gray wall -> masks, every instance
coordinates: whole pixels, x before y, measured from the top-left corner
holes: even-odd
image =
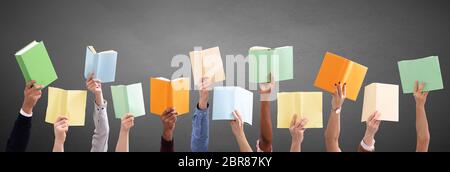
[[[228,54],[245,54],[251,46],[260,45],[270,47],[294,45],[295,63],[295,79],[281,83],[280,91],[317,91],[313,84],[325,51],[334,52],[370,67],[364,85],[374,82],[400,84],[396,61],[435,55],[440,56],[444,85],[448,87],[450,79],[446,68],[449,64],[450,14],[448,1],[442,0],[427,1],[423,0],[399,1],[385,0],[340,0],[279,0],[201,0],[177,1],[173,0],[91,1],[9,0],[0,4],[0,42],[1,70],[3,81],[1,88],[0,143],[1,148],[5,147],[8,136],[21,105],[24,81],[13,54],[31,41],[37,39],[44,40],[60,79],[51,85],[67,89],[85,89],[83,75],[85,46],[93,45],[99,50],[117,49],[119,55],[115,85],[143,82],[144,96],[149,94],[149,76],[169,76],[178,69],[169,67],[172,57],[178,54],[186,54],[196,46],[210,47],[220,45],[223,58]],[[377,151],[415,151],[415,118],[413,95],[400,94],[400,123],[383,122],[376,138]],[[427,110],[431,134],[430,151],[450,151],[448,99],[450,95],[448,89],[430,93],[427,103]],[[346,101],[343,110],[340,144],[344,151],[354,151],[362,138],[365,127],[360,121],[363,96],[362,91],[357,102]],[[148,115],[137,118],[130,137],[130,151],[159,151],[161,123],[157,116]],[[47,99],[47,89],[34,111],[32,134],[28,151],[51,151],[53,140],[53,126],[44,122]],[[92,116],[93,96],[89,94],[85,127],[71,127],[66,142],[66,151],[89,151],[93,127]],[[227,121],[210,121],[210,151],[237,151],[238,148]],[[176,151],[190,151],[191,114],[178,119],[175,134]],[[324,151],[323,129],[308,129],[303,145],[303,151]],[[109,84],[104,84],[105,97],[109,102],[110,131],[109,151],[114,151],[121,122],[114,118]],[[288,151],[291,140],[288,129],[274,129],[274,151]],[[247,138],[253,148],[259,133],[259,116],[260,102],[255,102],[254,107],[254,126],[246,126]],[[328,113],[331,99],[329,94],[324,94],[324,125],[328,120]],[[191,91],[191,107],[195,106],[199,94]],[[272,122],[276,125],[276,102],[272,102]],[[149,96],[145,96],[146,108],[149,114]]]

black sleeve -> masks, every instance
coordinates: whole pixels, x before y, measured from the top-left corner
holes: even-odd
[[[30,135],[31,126],[31,122],[32,118],[30,117],[26,117],[20,114],[18,114],[18,116],[15,122],[14,126],[10,135],[7,142],[6,152],[25,152],[27,147]]]

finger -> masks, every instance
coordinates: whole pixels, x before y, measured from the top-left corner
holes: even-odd
[[[377,111],[374,112],[368,117],[367,122],[369,122],[373,120],[376,115]]]
[[[334,86],[335,88],[335,92],[333,93],[333,97],[334,96],[338,97],[339,95],[339,91],[338,86],[335,82]]]
[[[415,92],[417,92],[418,88],[418,81],[416,81],[418,80],[414,81],[414,85],[413,90]]]
[[[42,85],[36,85],[34,84],[33,86],[34,90],[40,91],[44,86]]]
[[[295,126],[295,123],[297,119],[297,114],[294,114],[294,115],[291,120],[290,125],[291,126]]]
[[[429,93],[430,92],[424,92],[424,95],[425,99],[426,99]]]
[[[422,93],[425,86],[425,82],[422,81],[419,87],[419,92]]]
[[[235,120],[238,120],[239,118],[239,117],[236,112],[237,111],[233,111],[232,113],[233,115]]]
[[[341,97],[342,97],[342,87],[340,82],[339,81],[337,86],[338,88],[338,96]]]
[[[32,88],[33,86],[36,82],[35,80],[32,80],[26,83],[26,90],[28,88]]]
[[[94,73],[91,73],[88,75],[88,79],[86,80],[91,81],[93,79],[94,75]]]
[[[303,118],[300,123],[300,126],[299,127],[303,129],[307,124],[308,123],[308,119],[307,118]]]
[[[346,86],[348,84],[344,83],[343,86],[342,91],[343,89],[343,96],[346,97],[346,89],[347,91]]]

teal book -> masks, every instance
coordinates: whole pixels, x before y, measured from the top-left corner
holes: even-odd
[[[127,113],[132,113],[134,117],[142,116],[145,115],[144,99],[143,97],[142,84],[140,83],[135,83],[137,84],[111,86],[112,100],[113,100],[115,115],[116,118],[120,119]]]
[[[293,79],[293,46],[286,46],[272,49],[264,47],[254,47],[250,48],[248,57],[249,61],[249,81],[252,83],[265,83],[271,81],[270,74],[272,75],[275,81],[280,81],[289,80]]]
[[[103,83],[114,82],[115,80],[116,66],[118,53],[117,52],[113,50],[105,51],[97,53],[93,46],[87,46],[86,51],[85,68],[84,75],[86,79],[88,78],[89,74],[93,73],[94,75],[94,79],[100,80],[102,84]]]
[[[441,73],[440,65],[438,56],[431,56],[429,57],[411,60],[407,60],[399,61],[398,64],[403,93],[405,94],[409,93],[413,93],[414,86],[416,79],[420,83],[425,81],[425,86],[423,91],[430,91],[444,89]]]
[[[49,85],[58,78],[43,41],[33,41],[25,47],[17,52],[15,56],[21,70],[26,82],[33,80],[35,80],[37,85],[42,85],[45,87]]]
[[[230,87],[214,87],[213,107],[213,111],[212,120],[234,120],[234,117],[232,113],[234,110],[238,110],[242,116],[243,122],[252,125],[252,121],[253,99],[253,93],[247,90],[240,87],[234,87],[228,86]]]

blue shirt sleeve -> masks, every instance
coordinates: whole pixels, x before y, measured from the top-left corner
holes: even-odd
[[[207,152],[208,150],[209,138],[209,120],[208,116],[209,104],[208,104],[207,108],[203,110],[199,109],[198,104],[197,106],[192,119],[192,126],[191,145],[191,151],[194,152]]]

